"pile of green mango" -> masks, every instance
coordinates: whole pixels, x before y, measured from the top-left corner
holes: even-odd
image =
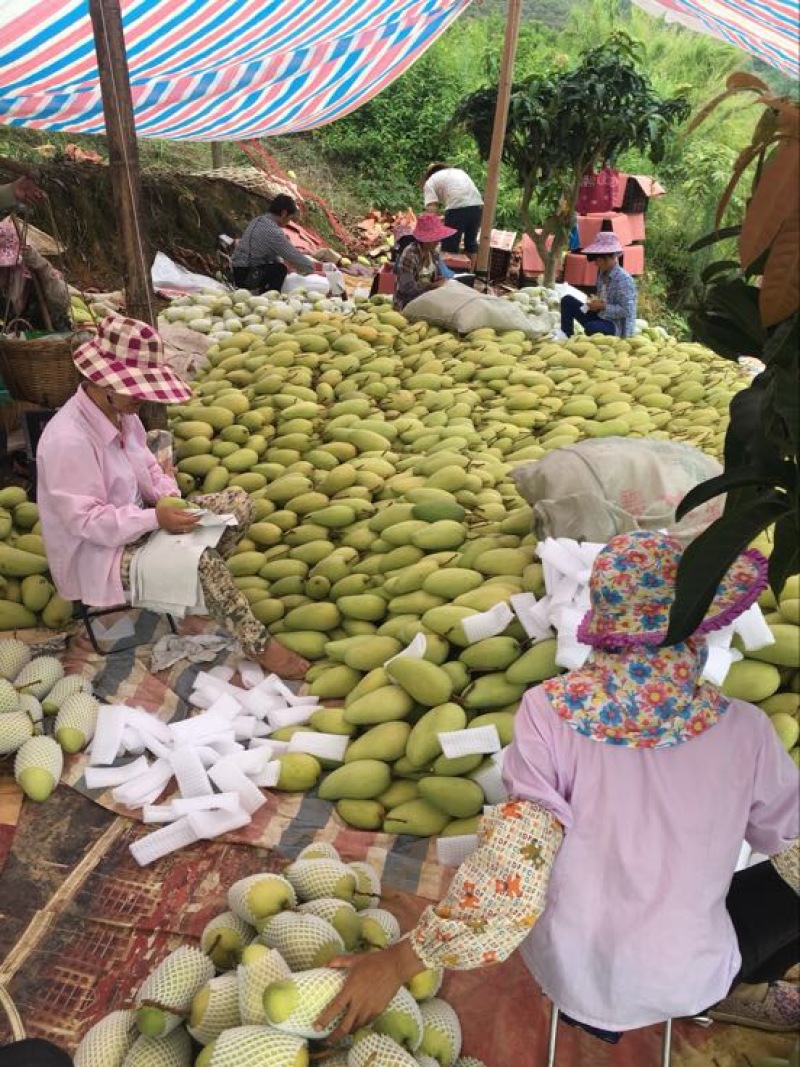
[[[73,616],[73,604],[58,595],[50,578],[37,507],[29,498],[25,490],[18,486],[8,486],[0,489],[0,631],[11,631],[35,628],[42,626],[56,630],[62,630]]]
[[[488,761],[480,755],[448,760],[438,744],[438,733],[493,723],[504,745],[511,737],[514,713],[526,688],[558,672],[553,639],[531,646],[517,620],[496,636],[469,645],[461,622],[522,592],[544,593],[542,569],[536,557],[530,509],[517,494],[510,470],[584,437],[610,435],[679,439],[720,455],[731,396],[747,384],[737,367],[700,346],[657,336],[577,338],[567,343],[531,342],[518,332],[474,331],[464,337],[423,323],[410,323],[379,298],[351,314],[312,309],[251,334],[246,326],[214,343],[190,403],[171,409],[179,484],[185,496],[239,485],[253,498],[256,517],[228,566],[257,616],[283,644],[312,661],[307,687],[327,704],[304,726],[278,731],[281,739],[306,728],[350,737],[342,766],[303,765],[302,788],[315,784],[351,826],[424,835],[461,833],[473,825],[485,799],[479,783]],[[391,660],[421,632],[426,636],[425,662]],[[296,787],[289,774],[280,787]]]

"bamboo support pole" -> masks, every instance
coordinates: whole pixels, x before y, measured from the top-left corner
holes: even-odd
[[[510,97],[522,10],[522,0],[508,0],[504,48],[498,83],[498,92],[488,164],[480,240],[477,259],[476,272],[479,277],[487,278],[490,255],[491,232],[494,225],[503,147],[506,130]]]
[[[115,210],[118,218],[124,265],[124,274],[127,312],[133,317],[156,326],[155,304],[149,267],[150,257],[142,224],[140,167],[126,49],[119,0],[88,0],[93,29],[109,154],[110,174]],[[142,410],[142,418],[148,429],[166,429],[166,410],[160,405],[146,404]]]

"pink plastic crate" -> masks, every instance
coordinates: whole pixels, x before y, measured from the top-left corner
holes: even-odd
[[[626,271],[632,275],[641,275],[644,270],[644,246],[640,245],[632,245],[625,248],[622,257],[622,266]]]
[[[630,232],[630,238],[632,242],[645,240],[645,215],[641,213],[639,214],[630,214],[626,216],[628,221]]]
[[[537,248],[530,236],[524,234],[520,242],[521,254],[521,262],[522,274],[527,277],[544,273],[544,264],[542,261]],[[547,248],[551,247],[552,243],[552,236],[547,240]]]
[[[448,267],[456,273],[463,273],[471,271],[472,267],[471,261],[468,256],[461,254],[442,253],[441,258]]]
[[[608,219],[611,229],[616,235],[623,246],[630,244],[632,240],[629,217],[617,212],[608,212],[579,216],[578,226],[582,249],[586,247],[602,229],[604,224]]]
[[[380,294],[386,294],[391,295],[395,292],[396,278],[393,268],[391,264],[384,264],[379,272],[378,277],[377,292]]]
[[[596,283],[597,273],[596,264],[590,263],[585,255],[578,253],[568,253],[565,258],[564,267],[564,281],[570,284],[578,286],[591,286]]]

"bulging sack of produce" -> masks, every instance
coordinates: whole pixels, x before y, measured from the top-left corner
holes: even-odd
[[[698,484],[723,472],[716,460],[693,447],[679,442],[611,437],[585,440],[558,448],[535,462],[517,466],[511,473],[520,495],[533,506],[533,532],[540,538],[559,537],[605,543],[618,534],[640,529],[665,530],[687,545],[723,513],[725,496],[718,496],[688,513],[680,522],[675,522],[675,510],[684,496]]]
[[[483,295],[456,281],[448,281],[444,285],[425,293],[408,303],[403,310],[404,315],[410,322],[423,321],[465,334],[480,328],[492,328],[496,331],[519,330],[531,339],[539,334],[521,308],[510,302],[496,297]]]

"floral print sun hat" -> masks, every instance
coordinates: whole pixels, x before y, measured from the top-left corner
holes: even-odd
[[[596,557],[589,584],[591,606],[579,627],[578,638],[582,643],[605,648],[617,648],[661,644],[667,633],[670,611],[674,601],[676,577],[683,549],[679,540],[666,534],[647,531],[636,531],[614,537]],[[755,603],[767,584],[767,561],[758,551],[750,549],[739,556],[721,581],[706,617],[694,636],[698,637],[729,625]]]
[[[689,640],[667,647],[659,647],[665,636],[674,595],[675,578],[682,551],[681,543],[668,535],[641,531],[617,536],[597,555],[590,580],[591,607],[578,630],[579,641],[595,646],[590,661],[581,668],[542,683],[553,709],[570,728],[590,739],[617,746],[662,749],[696,738],[718,722],[730,703],[718,688],[701,679],[707,652],[699,636],[728,625],[751,606],[766,585],[767,562],[760,553],[749,551],[740,556],[723,579],[704,623]]]

